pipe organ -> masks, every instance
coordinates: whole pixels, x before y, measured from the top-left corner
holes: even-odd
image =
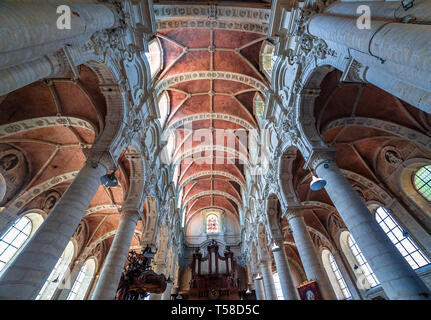
[[[207,251],[204,256],[198,249],[193,255],[193,259],[191,264],[192,276],[190,283],[190,289],[189,294],[190,298],[211,298],[215,299],[219,297],[226,299],[233,295],[237,300],[238,288],[238,280],[235,273],[235,262],[233,258],[233,253],[227,246],[222,257],[219,252],[219,247],[216,241],[212,240],[207,247]]]

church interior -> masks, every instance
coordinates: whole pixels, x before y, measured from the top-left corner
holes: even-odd
[[[431,300],[431,0],[242,0],[4,0],[0,2],[0,300]]]

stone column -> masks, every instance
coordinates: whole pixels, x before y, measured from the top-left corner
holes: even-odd
[[[265,300],[265,294],[263,286],[262,277],[257,277],[256,274],[253,278],[254,286],[255,288],[256,300]]]
[[[106,29],[115,27],[118,22],[115,11],[108,6],[103,4],[74,4],[69,1],[65,1],[61,4],[67,4],[71,10],[71,29],[59,29],[57,26],[57,21],[60,16],[56,11],[59,4],[51,4],[46,2],[30,3],[8,1],[0,3],[0,21],[2,21],[3,35],[5,37],[0,43],[0,67],[2,69],[33,60],[55,52],[67,45],[72,45],[77,43],[86,41],[95,32]]]
[[[317,37],[344,45],[358,51],[402,65],[426,72],[431,72],[431,42],[429,38],[422,35],[429,33],[430,28],[429,25],[403,23],[396,21],[372,20],[370,29],[358,29],[356,25],[357,21],[357,17],[336,16],[321,14],[312,17],[307,28],[311,34]]]
[[[351,10],[358,7],[354,4],[350,5],[346,4],[336,5],[332,11],[339,12],[335,15],[330,15],[326,13],[313,16],[310,20],[308,26],[309,33],[329,43],[349,47],[349,55],[367,69],[363,80],[371,83],[430,114],[431,74],[431,42],[429,37],[422,37],[430,32],[430,26],[425,24],[404,23],[394,20],[394,16],[388,17],[392,11],[386,2],[381,8],[371,9],[372,16],[370,29],[359,29],[356,25],[358,17]],[[409,11],[409,15],[423,21],[418,15],[429,21],[429,4],[424,4],[422,10],[418,10],[415,3],[415,13]],[[374,18],[375,15],[384,17],[386,19]]]
[[[169,282],[167,283],[167,287],[165,291],[162,295],[161,300],[170,300],[172,290],[173,286],[174,279],[176,278],[175,273],[176,268],[177,264],[177,261],[176,261],[178,257],[176,254],[174,257],[172,257],[171,269],[168,275],[166,276],[171,278],[171,282]],[[174,251],[175,253],[175,248]]]
[[[277,271],[279,278],[281,287],[283,294],[284,300],[298,300],[298,298],[291,274],[289,266],[287,262],[287,257],[285,252],[283,243],[280,242],[277,247],[272,248],[273,253]]]
[[[69,6],[71,10],[71,29],[57,29],[57,20],[61,15],[56,13],[58,5],[43,3],[0,2],[0,21],[4,22],[2,34],[6,37],[0,44],[0,96],[13,91],[44,78],[59,76],[68,68],[68,61],[63,51],[66,47],[74,65],[80,65],[88,60],[88,56],[80,52],[82,44],[89,40],[94,33],[103,30],[113,28],[118,25],[118,19],[114,9],[104,4],[76,4],[69,0],[65,0],[60,4]]]
[[[332,153],[323,150],[313,153],[310,163],[319,177],[325,179],[327,182],[325,189],[343,220],[346,226],[353,236],[369,264],[376,275],[389,299],[431,299],[431,293],[400,253],[385,233],[378,224],[373,216],[336,164],[332,159]]]
[[[278,300],[276,292],[275,287],[271,265],[271,261],[261,261],[260,266],[260,270],[262,274],[266,300]]]
[[[139,217],[139,212],[135,209],[123,211],[117,231],[105,262],[99,280],[96,285],[94,292],[91,299],[94,300],[113,300],[117,291],[121,276],[128,254],[130,246]]]
[[[97,164],[87,161],[60,199],[53,208],[44,222],[39,228],[15,260],[3,274],[0,279],[0,299],[14,299],[18,300],[23,299],[30,300],[36,297],[74,233],[100,184],[100,177],[107,172],[108,166],[101,163]]]
[[[363,300],[359,290],[358,289],[355,284],[355,280],[352,276],[348,271],[341,256],[341,253],[337,250],[335,250],[332,254],[341,274],[352,296],[353,301],[354,300]]]
[[[322,265],[321,260],[316,253],[315,248],[305,223],[301,212],[297,211],[296,212],[288,215],[289,222],[296,245],[308,280],[316,280],[322,295],[322,298],[326,300],[335,300],[336,298],[328,279],[327,275]]]

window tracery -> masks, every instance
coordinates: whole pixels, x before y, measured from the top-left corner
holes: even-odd
[[[33,227],[31,220],[28,217],[24,216],[18,219],[17,219],[15,223],[11,226],[8,229],[0,238],[0,270],[1,272],[8,262],[11,261],[18,251],[28,240],[32,231]]]
[[[431,165],[427,165],[420,168],[415,174],[413,179],[414,181],[414,185],[416,189],[424,198],[430,202],[431,202]]]
[[[396,221],[390,214],[387,209],[383,207],[378,207],[375,212],[375,217],[380,226],[393,243],[397,248],[413,269],[417,269],[423,266],[427,265],[431,263],[429,259],[417,246],[406,231],[404,231]]]

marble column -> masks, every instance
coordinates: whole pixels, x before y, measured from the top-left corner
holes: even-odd
[[[287,216],[298,251],[308,280],[316,280],[322,295],[322,298],[326,300],[335,300],[336,298],[320,259],[317,254],[315,248],[301,212],[297,211]]]
[[[255,290],[256,300],[265,300],[265,294],[264,290],[262,277],[256,277],[256,275],[253,279]]]
[[[34,299],[37,295],[57,262],[74,233],[100,184],[100,177],[106,173],[108,166],[101,163],[94,165],[93,162],[87,161],[60,199],[55,205],[43,223],[7,270],[3,274],[0,279],[0,299]]]
[[[275,287],[271,265],[271,261],[261,261],[259,268],[262,274],[263,280],[263,282],[266,300],[278,300]]]
[[[123,269],[126,262],[130,246],[139,217],[139,212],[135,209],[123,211],[121,217],[119,225],[112,244],[107,257],[103,266],[102,272],[91,299],[94,300],[113,300],[117,291]]]
[[[431,33],[431,26],[424,24],[404,23],[394,20],[393,15],[390,19],[371,19],[371,25],[369,29],[358,29],[356,13],[351,16],[353,7],[355,11],[357,6],[353,5],[341,4],[335,12],[346,12],[334,15],[325,13],[313,16],[309,21],[308,30],[310,34],[322,39],[328,43],[349,48],[349,55],[367,69],[363,80],[371,83],[424,111],[430,114],[431,74],[431,39],[422,35]],[[424,8],[420,10],[414,9],[416,13],[409,11],[412,16],[421,21],[416,14],[423,15],[429,22],[429,15],[430,5],[423,3]],[[390,14],[391,9],[380,7],[375,11],[371,10],[372,14],[383,16]]]
[[[397,21],[372,20],[370,29],[357,29],[357,17],[336,16],[324,14],[313,16],[308,25],[308,30],[310,34],[320,38],[341,44],[358,51],[393,62],[397,64],[406,66],[429,73],[431,70],[431,41],[429,37],[425,37],[422,35],[429,33],[431,29],[430,25],[404,23]],[[344,33],[339,31],[344,29]]]
[[[107,29],[113,28],[118,25],[118,19],[113,8],[104,4],[77,4],[70,0],[66,0],[60,4],[69,5],[71,12],[71,29],[57,29],[57,20],[60,15],[55,12],[58,5],[45,3],[0,2],[0,21],[4,22],[2,35],[7,37],[0,42],[0,96],[18,89],[43,78],[58,77],[62,76],[63,72],[69,68],[66,55],[63,51],[65,49],[69,52],[71,63],[76,66],[86,62],[90,58],[80,50],[82,45],[96,32]]]
[[[382,286],[389,299],[431,299],[431,293],[400,253],[385,233],[378,224],[375,219],[332,158],[332,152],[318,151],[313,154],[310,161],[312,166],[319,177],[327,181],[325,189],[343,220],[346,226],[355,239],[358,245]]]
[[[161,299],[162,300],[170,300],[173,286],[174,279],[176,278],[175,273],[176,268],[177,264],[177,261],[176,261],[178,257],[176,254],[174,257],[172,257],[171,269],[167,275],[168,279],[170,277],[171,280],[172,281],[167,283],[167,287],[164,293],[162,294]],[[177,251],[174,248],[173,252]]]
[[[281,287],[283,294],[284,300],[298,300],[296,289],[293,281],[288,263],[286,254],[284,250],[284,246],[281,242],[277,246],[272,248],[273,253],[277,271],[279,278]]]
[[[71,10],[71,29],[59,29],[57,26],[57,21],[60,16],[56,11],[59,5],[45,2],[33,3],[28,3],[7,1],[0,3],[0,21],[2,21],[3,37],[4,37],[0,43],[0,68],[2,69],[34,60],[55,52],[67,45],[72,45],[79,42],[83,43],[95,32],[106,29],[115,27],[118,22],[115,11],[110,7],[104,4],[88,4],[82,3],[78,4],[65,1],[61,4],[67,4]]]

